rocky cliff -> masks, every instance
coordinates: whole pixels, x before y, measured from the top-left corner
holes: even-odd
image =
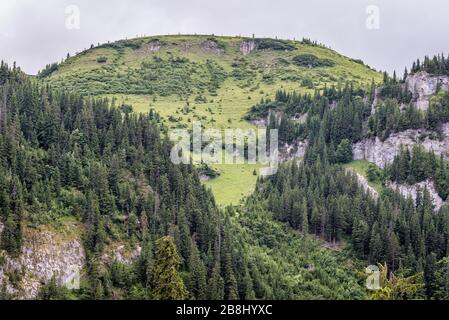
[[[413,94],[413,98],[416,103],[417,108],[421,110],[427,110],[429,106],[429,99],[432,95],[436,94],[439,86],[440,86],[441,90],[448,91],[449,89],[449,76],[437,76],[431,75],[426,72],[422,71],[412,75],[409,75],[406,79],[406,85],[409,91]]]
[[[36,297],[42,284],[46,283],[54,277],[61,285],[74,277],[78,277],[85,262],[85,253],[81,241],[82,227],[79,223],[71,221],[66,223],[56,229],[47,227],[31,228],[25,228],[24,233],[24,243],[22,247],[22,253],[17,257],[11,257],[5,252],[0,252],[2,262],[0,266],[0,285],[5,285],[7,292],[16,296],[22,299],[30,299]]]
[[[250,53],[255,50],[256,50],[257,46],[255,41],[253,40],[246,40],[242,42],[240,46],[240,52],[244,55],[246,55]]]
[[[426,151],[432,151],[437,155],[443,154],[446,159],[449,159],[449,123],[444,123],[440,129],[440,134],[423,129],[410,129],[402,132],[391,134],[384,142],[377,137],[367,138],[353,145],[353,154],[354,160],[366,160],[373,163],[382,168],[393,160],[400,150],[401,145],[411,148],[415,144],[421,144]]]
[[[429,179],[428,180],[418,183],[412,185],[404,184],[398,184],[390,181],[386,183],[388,187],[402,194],[404,197],[408,198],[410,197],[416,202],[417,194],[425,189],[427,189],[432,199],[434,206],[434,210],[437,211],[444,205],[446,204],[439,195],[437,191],[434,182]]]
[[[42,285],[50,281],[54,277],[60,285],[71,286],[76,289],[73,285],[82,277],[85,260],[85,251],[82,243],[83,225],[77,221],[69,220],[56,227],[42,226],[35,228],[24,228],[24,241],[21,254],[14,258],[4,251],[0,251],[0,286],[5,285],[7,292],[20,299],[32,299],[36,297]],[[117,261],[124,264],[131,264],[141,255],[141,246],[133,246],[122,241],[108,244],[101,258],[102,266],[107,267],[111,261]],[[0,222],[0,236],[4,227]]]

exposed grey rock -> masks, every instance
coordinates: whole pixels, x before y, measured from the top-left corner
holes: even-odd
[[[379,94],[379,90],[380,89],[376,88],[374,93],[374,97],[371,107],[371,114],[374,114],[375,112],[376,107],[378,106],[379,100],[378,96]]]
[[[152,53],[157,52],[161,49],[162,45],[159,41],[153,41],[149,43],[148,43],[145,48],[147,52]]]
[[[347,170],[351,171],[356,177],[360,186],[362,187],[364,191],[370,194],[374,199],[378,199],[379,195],[379,194],[374,188],[370,186],[367,179],[362,175],[349,168]]]
[[[109,252],[103,254],[102,257],[103,262],[108,263],[106,262],[116,261],[125,264],[130,265],[140,257],[142,248],[138,245],[132,249],[127,248],[124,244],[112,245],[107,251]]]
[[[449,147],[449,123],[445,123],[440,128],[442,136],[440,140],[435,138],[435,133],[424,129],[410,129],[402,132],[391,134],[385,141],[381,141],[378,137],[367,138],[353,145],[353,154],[354,160],[366,160],[373,163],[382,168],[384,168],[386,164],[391,163],[400,150],[401,145],[411,148],[415,144],[421,144],[426,151],[432,151],[437,155],[443,154],[446,159],[449,159],[448,155]]]
[[[253,40],[245,40],[241,43],[240,48],[240,52],[244,55],[246,55],[256,50],[257,46],[255,41]]]
[[[207,40],[201,44],[201,49],[205,52],[207,53],[220,54],[224,53],[225,50],[218,45],[218,43],[212,40]]]
[[[55,233],[47,231],[39,232],[27,232],[21,254],[16,258],[10,257],[6,252],[2,252],[5,259],[3,264],[0,268],[0,285],[6,281],[6,287],[8,292],[14,294],[23,299],[30,299],[36,297],[42,284],[47,282],[54,277],[62,284],[67,279],[71,278],[74,272],[81,270],[85,261],[85,253],[80,239],[64,240],[60,239]],[[12,272],[16,272],[22,275],[18,286],[14,287],[9,283],[9,279],[7,275]]]
[[[407,76],[406,80],[406,84],[409,90],[413,95],[414,100],[416,100],[416,105],[418,109],[423,110],[427,110],[429,106],[429,98],[437,92],[438,84],[440,82],[441,89],[447,91],[449,90],[449,76],[437,76],[431,75],[424,71]]]
[[[305,154],[305,151],[308,145],[308,140],[298,140],[292,144],[284,144],[284,146],[280,146],[279,149],[279,161],[282,162],[288,161],[297,158],[303,158]]]
[[[426,187],[429,192],[430,196],[431,196],[435,211],[438,211],[442,206],[446,204],[439,195],[437,191],[433,180],[428,179],[428,180],[418,183],[412,185],[404,184],[399,184],[394,182],[388,181],[386,186],[402,194],[405,198],[411,197],[415,203],[418,192],[422,192]]]
[[[252,120],[249,122],[257,126],[258,127],[266,127],[267,125],[267,120],[265,119],[254,119],[256,120]]]
[[[307,113],[300,115],[301,114],[296,115],[290,119],[290,120],[299,124],[302,124],[306,122],[308,117],[308,114]]]

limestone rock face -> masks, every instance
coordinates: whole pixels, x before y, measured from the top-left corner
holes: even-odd
[[[257,46],[255,41],[253,40],[246,40],[242,42],[240,46],[240,52],[244,55],[246,55],[252,52],[257,49],[256,48]]]
[[[360,174],[355,172],[354,170],[348,169],[349,170],[355,174],[358,182],[365,192],[369,193],[374,199],[378,199],[379,195],[379,194],[374,188],[369,185],[368,181],[364,176]]]
[[[297,140],[297,141],[291,144],[286,144],[282,146],[279,146],[279,161],[282,162],[288,161],[297,158],[302,158],[304,157],[306,148],[307,148],[308,142],[307,140]]]
[[[55,232],[30,229],[25,231],[25,237],[22,252],[18,257],[11,257],[5,252],[0,253],[3,257],[3,263],[0,267],[0,285],[6,284],[7,292],[17,295],[20,299],[31,299],[36,297],[42,284],[47,282],[54,277],[61,285],[73,277],[75,273],[81,270],[85,261],[85,253],[80,238],[65,239]],[[10,278],[12,274],[20,275],[18,282],[12,283],[12,279]],[[0,226],[1,231],[4,226]]]
[[[217,42],[211,40],[207,40],[201,44],[201,49],[205,52],[207,53],[220,54],[224,53],[225,50],[219,46]]]
[[[416,100],[416,105],[418,109],[423,110],[427,110],[429,106],[429,98],[437,92],[438,84],[440,84],[442,90],[447,91],[449,90],[449,76],[436,76],[430,75],[426,72],[422,71],[412,75],[410,75],[406,78],[406,82],[408,89],[413,95],[414,100]]]
[[[151,53],[157,52],[161,49],[162,45],[159,41],[153,41],[149,43],[148,43],[146,47],[146,50]]]
[[[401,145],[411,148],[415,144],[421,144],[426,151],[432,151],[437,155],[443,154],[446,159],[449,159],[449,123],[446,123],[441,126],[441,139],[437,138],[434,133],[424,129],[410,129],[402,132],[391,134],[384,142],[377,137],[371,138],[367,138],[353,145],[353,154],[354,160],[366,160],[373,163],[382,168],[393,161],[394,157],[399,153]]]
[[[402,194],[405,198],[411,197],[415,202],[417,197],[418,192],[422,192],[426,187],[429,192],[432,198],[434,206],[434,210],[437,211],[445,204],[446,204],[439,195],[437,191],[434,182],[428,178],[428,180],[418,183],[412,185],[404,184],[399,184],[390,181],[386,183],[388,187]]]
[[[130,265],[140,257],[142,248],[138,245],[133,248],[128,248],[126,245],[118,243],[120,244],[114,244],[110,246],[105,251],[107,252],[102,255],[102,259],[104,263],[116,261],[120,263]]]

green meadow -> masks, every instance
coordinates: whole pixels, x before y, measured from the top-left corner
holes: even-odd
[[[302,41],[232,37],[218,37],[210,35],[175,35],[137,38],[94,46],[66,60],[45,80],[53,87],[70,89],[88,95],[110,98],[117,106],[128,105],[135,112],[147,113],[152,109],[160,115],[162,124],[169,129],[189,128],[193,122],[199,121],[206,128],[240,128],[244,129],[257,127],[242,119],[246,112],[262,99],[273,98],[276,91],[280,89],[305,93],[333,85],[342,85],[350,81],[357,86],[368,86],[373,80],[380,83],[382,75],[359,61],[341,55],[330,49],[306,40]],[[255,169],[258,174],[260,165],[213,165],[214,169],[221,173],[218,177],[205,182],[212,190],[219,205],[234,204],[253,191],[257,176],[253,174]],[[306,57],[325,62],[322,66],[308,66],[298,63],[298,57]],[[257,44],[258,49],[246,54],[241,53],[242,42]]]

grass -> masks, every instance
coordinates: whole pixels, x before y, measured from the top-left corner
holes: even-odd
[[[249,164],[232,164],[214,165],[213,168],[219,171],[221,175],[216,178],[206,181],[205,185],[211,189],[218,204],[223,206],[232,204],[237,205],[241,199],[249,195],[254,191],[254,187],[259,173],[259,169],[263,167],[261,164]],[[253,175],[255,169],[257,174],[258,175]]]
[[[372,182],[368,180],[367,176],[367,172],[368,168],[371,163],[365,160],[356,160],[344,165],[344,167],[350,169],[359,174],[363,176],[367,179],[369,186],[373,187],[380,194],[383,189],[383,185],[379,182]]]
[[[241,41],[253,41],[248,38],[187,35],[174,35],[137,38],[104,45],[86,50],[62,63],[58,70],[45,80],[53,86],[114,99],[117,106],[123,104],[132,105],[134,112],[147,112],[152,108],[161,115],[163,124],[169,128],[189,127],[193,121],[199,121],[207,128],[256,128],[250,123],[241,119],[250,108],[264,98],[273,98],[276,91],[282,89],[287,91],[312,92],[317,88],[345,83],[352,80],[356,86],[367,86],[373,81],[382,82],[381,74],[354,60],[339,54],[331,49],[297,41],[280,41],[280,48],[288,48],[293,50],[258,50],[244,56],[240,51]],[[219,204],[237,203],[242,197],[253,191],[256,178],[253,174],[254,166],[248,165],[223,165],[216,168],[221,172],[221,176],[206,183],[213,191]],[[328,66],[310,68],[298,65],[293,59],[299,55],[310,55],[321,61],[332,61]],[[205,48],[204,44],[212,40],[217,44],[221,51],[216,51]],[[149,47],[157,41],[162,45],[158,52],[152,52]],[[106,62],[98,63],[98,57],[106,57]],[[277,40],[271,39],[268,43],[279,44]]]
[[[55,244],[67,241],[81,240],[80,236],[83,232],[84,228],[83,223],[76,218],[72,216],[62,216],[48,224],[41,224],[38,226],[25,228],[27,234],[31,239],[33,234],[37,232],[41,233],[46,232],[51,233]]]

